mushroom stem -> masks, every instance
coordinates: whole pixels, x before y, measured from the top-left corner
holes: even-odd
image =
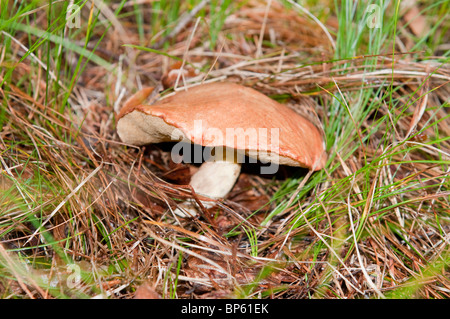
[[[206,200],[200,201],[205,208],[210,208],[216,205],[216,200],[224,198],[232,189],[240,173],[241,167],[240,161],[232,153],[232,157],[228,152],[222,158],[211,161],[204,162],[197,171],[191,178],[190,185],[196,193],[202,196],[211,198],[211,200],[205,201]],[[187,201],[181,204],[174,211],[174,213],[182,217],[197,215],[195,202],[191,201]]]

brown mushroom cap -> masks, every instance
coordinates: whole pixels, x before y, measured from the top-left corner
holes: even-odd
[[[289,108],[253,89],[232,83],[212,83],[195,86],[185,91],[180,91],[151,105],[130,105],[122,109],[118,117],[117,130],[122,141],[128,144],[139,145],[171,141],[188,140],[196,144],[213,147],[221,146],[244,151],[249,157],[262,158],[267,161],[277,158],[278,164],[304,167],[316,170],[322,169],[326,163],[325,146],[321,133],[313,124]],[[227,134],[227,129],[238,133],[249,134],[255,131],[258,135],[256,139],[249,136],[241,138]],[[183,135],[174,137],[173,133],[176,128]],[[219,134],[211,134],[211,132],[222,132],[223,139]],[[277,129],[277,135],[272,135],[272,129]],[[201,131],[197,124],[201,119]]]

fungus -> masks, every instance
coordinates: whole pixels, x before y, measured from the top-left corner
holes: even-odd
[[[151,105],[130,103],[123,108],[118,116],[117,129],[119,136],[124,143],[140,146],[153,143],[168,142],[180,142],[197,144],[207,147],[212,151],[191,179],[190,184],[196,193],[211,200],[202,200],[202,204],[207,208],[214,206],[216,200],[224,198],[233,187],[239,175],[241,165],[245,157],[272,165],[283,165],[303,167],[313,170],[321,170],[326,163],[325,146],[320,130],[306,119],[288,107],[251,88],[231,83],[211,83],[200,85],[181,91],[162,99]],[[175,212],[180,215],[195,215],[195,208],[192,203],[186,202]]]

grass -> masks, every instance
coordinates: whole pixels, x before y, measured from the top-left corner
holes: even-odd
[[[0,298],[134,298],[145,285],[162,298],[411,298],[444,299],[450,297],[449,266],[449,169],[450,159],[449,94],[448,1],[415,2],[416,13],[409,17],[399,1],[374,1],[372,5],[351,1],[329,2],[327,7],[315,1],[270,1],[218,1],[191,0],[175,2],[99,1],[95,8],[90,1],[73,1],[80,6],[80,27],[69,28],[66,19],[67,1],[0,1],[0,152],[1,156],[0,203]],[[226,80],[250,86],[293,107],[323,129],[328,151],[327,168],[318,172],[282,167],[276,176],[260,176],[247,167],[228,198],[196,220],[175,217],[168,208],[193,195],[185,186],[190,166],[170,162],[166,144],[139,148],[122,145],[115,131],[115,117],[126,99],[143,87],[157,86],[172,64],[179,62],[198,73],[185,81]],[[380,28],[370,26],[369,20],[380,8]],[[417,34],[411,26],[424,22],[423,33]]]

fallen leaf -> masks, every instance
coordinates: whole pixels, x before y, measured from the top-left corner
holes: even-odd
[[[407,7],[404,14],[404,20],[408,23],[408,27],[411,29],[412,33],[418,37],[423,37],[429,30],[429,26],[424,16],[420,14],[420,11],[417,5],[416,1],[407,1],[408,5],[408,9]]]
[[[178,77],[178,86],[183,83],[183,78],[187,79],[196,75],[195,70],[191,67],[184,65],[182,70],[181,68],[182,66],[182,61],[178,61],[171,66],[166,74],[165,73],[161,79],[164,89],[167,89],[175,86]]]
[[[153,289],[149,283],[145,283],[138,287],[138,288],[135,293],[134,299],[161,299],[161,296]]]

